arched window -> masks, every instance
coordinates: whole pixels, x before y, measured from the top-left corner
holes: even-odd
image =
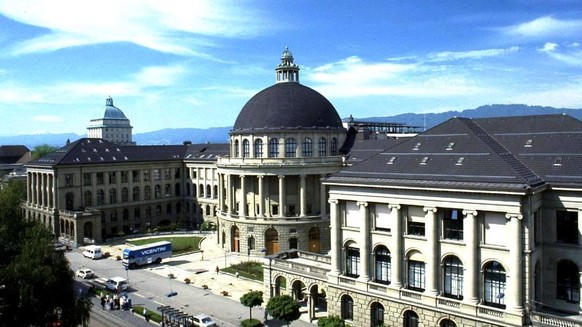
[[[168,203],[166,206],[166,214],[172,214],[172,207],[171,203]]]
[[[355,247],[355,244],[352,243],[346,247],[346,276],[357,277],[359,276],[360,257],[360,253],[359,248]]]
[[[444,277],[443,294],[447,297],[451,297],[459,299],[463,299],[463,266],[461,261],[455,256],[449,256],[445,258],[443,263]]]
[[[243,158],[246,158],[250,156],[250,148],[249,141],[248,139],[244,139],[242,145],[243,143]]]
[[[296,157],[296,150],[297,146],[296,141],[294,138],[287,138],[285,142],[285,157],[289,158]]]
[[[213,198],[218,198],[218,187],[216,184],[213,188],[214,192],[214,194]]]
[[[133,188],[133,201],[139,201],[140,199],[140,191],[138,186],[137,186]]]
[[[353,320],[353,299],[348,295],[343,295],[341,299],[341,318],[345,320]]]
[[[417,314],[414,311],[408,310],[404,313],[404,327],[418,327],[419,325],[419,318]]]
[[[71,192],[68,193],[67,192],[65,197],[66,201],[66,210],[73,210],[74,206],[74,194]]]
[[[121,193],[122,198],[122,202],[124,203],[129,201],[129,195],[128,188],[124,187],[123,189],[122,187],[122,195]]]
[[[205,197],[210,198],[211,196],[211,185],[207,185],[206,188],[206,192]]]
[[[263,157],[263,143],[262,139],[256,139],[254,143],[254,156],[255,158],[259,158]]]
[[[567,260],[563,260],[558,263],[557,268],[557,298],[573,303],[580,303],[580,273],[578,268],[576,264],[571,261]]]
[[[382,304],[377,302],[374,302],[371,307],[371,317],[372,327],[383,326],[384,326],[384,314],[385,310]]]
[[[274,158],[278,157],[279,155],[279,142],[277,138],[271,138],[269,142],[269,157]]]
[[[204,186],[205,185],[201,184],[199,186],[199,197],[204,197]]]
[[[111,204],[115,204],[117,201],[116,189],[110,189],[109,194],[109,203]]]
[[[420,261],[422,256],[420,253],[415,253],[409,257],[408,262],[408,288],[414,290],[418,291],[423,292],[425,288],[425,262]]]
[[[124,210],[123,208],[122,215],[122,219],[125,220],[129,220],[129,211],[126,207]]]
[[[155,185],[154,190],[155,195],[155,199],[157,199],[161,198],[161,186],[159,185]]]
[[[117,212],[116,210],[112,210],[110,214],[110,221],[113,222],[117,222]]]
[[[170,184],[166,184],[165,187],[165,197],[171,197],[171,186]]]
[[[180,183],[176,183],[175,186],[175,192],[174,192],[176,196],[181,196],[181,187]]]
[[[84,194],[84,206],[87,207],[92,205],[92,195],[91,191],[85,191]]]
[[[104,203],[104,191],[102,190],[98,190],[97,193],[97,205],[103,205]]]
[[[250,250],[254,250],[255,248],[255,240],[253,236],[250,236],[248,239],[248,249]]]
[[[493,261],[486,264],[484,268],[484,303],[488,305],[501,308],[505,308],[505,304],[504,299],[505,299],[506,279],[506,274],[504,269],[500,263],[496,261]]]
[[[303,142],[303,157],[312,157],[313,155],[312,142],[311,138],[305,138]]]
[[[176,202],[176,213],[179,214],[182,212],[182,206],[180,202]]]
[[[150,200],[151,196],[151,187],[149,186],[145,186],[144,191],[144,200]]]
[[[391,258],[390,254],[388,250],[385,246],[380,246],[376,248],[375,257],[375,281],[379,283],[386,284],[390,284],[391,268]]]
[[[152,214],[152,210],[151,206],[147,206],[145,212],[145,217],[149,219],[151,218]]]
[[[235,140],[233,146],[233,155],[234,153],[233,157],[238,158],[239,156],[239,141],[237,140]]]
[[[439,323],[439,327],[456,327],[456,325],[452,320],[448,319],[444,319]]]
[[[333,137],[331,141],[331,155],[337,155],[337,138]]]
[[[139,207],[135,207],[137,208],[134,208],[134,219],[139,220],[141,217],[141,209]]]
[[[323,137],[322,136],[319,140],[319,156],[326,156],[327,154],[327,142],[325,138]]]
[[[289,249],[297,249],[298,243],[298,242],[296,237],[292,237],[290,238],[289,239]]]

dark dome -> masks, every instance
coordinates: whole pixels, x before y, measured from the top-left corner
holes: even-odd
[[[285,82],[276,84],[263,90],[251,98],[242,109],[235,122],[233,131],[239,131],[253,129],[277,129],[318,128],[330,128],[334,129],[343,128],[341,119],[333,106],[326,98],[316,91],[310,88],[294,82]]]

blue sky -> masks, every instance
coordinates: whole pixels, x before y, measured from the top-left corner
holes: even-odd
[[[90,119],[100,114],[109,95],[130,119],[136,133],[168,128],[232,126],[240,110],[253,95],[275,82],[274,68],[288,45],[300,67],[300,82],[317,90],[329,99],[342,117],[388,116],[410,112],[419,113],[469,109],[488,104],[518,103],[582,109],[582,1],[555,0],[421,1],[311,1],[239,1],[109,0],[92,1],[64,0],[0,0],[0,135],[71,132],[85,134]]]

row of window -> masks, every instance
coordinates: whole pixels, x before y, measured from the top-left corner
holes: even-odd
[[[243,158],[247,158],[251,156],[250,142],[247,138],[242,141],[242,152],[239,147],[240,145],[238,140],[234,140],[234,157],[240,157],[241,152]],[[284,157],[288,158],[297,157],[297,140],[294,138],[287,138],[281,141],[284,142]],[[279,139],[275,138],[270,138],[268,145],[268,158],[275,158],[279,157]],[[313,142],[311,138],[304,138],[302,142],[302,157],[312,157],[314,153],[313,146]],[[263,144],[263,139],[256,139],[254,143],[253,152],[253,158],[260,158],[264,157]],[[318,142],[318,156],[322,157],[328,155],[327,138],[321,137]],[[333,156],[338,154],[338,149],[337,138],[333,137],[331,140],[329,155]]]
[[[162,173],[165,180],[180,179],[181,175],[181,168],[166,168],[164,169],[139,170],[112,172],[83,173],[83,186],[89,186],[93,185],[93,175],[95,175],[96,185],[103,185],[107,179],[109,184],[117,184],[119,180],[122,183],[128,183],[131,177],[132,182],[150,181],[153,175],[153,180],[162,180]],[[74,186],[74,173],[65,174],[65,186],[70,187]],[[141,174],[141,181],[140,178],[140,172]]]
[[[498,307],[505,307],[504,301],[506,277],[504,267],[497,261],[487,262],[483,269],[483,299],[485,304]],[[563,260],[557,264],[557,298],[570,302],[580,303],[580,287],[579,268],[573,261]],[[463,300],[464,267],[460,259],[453,254],[444,258],[442,265],[442,280],[441,287],[443,296]],[[389,250],[384,246],[378,246],[374,253],[374,273],[373,278],[374,282],[384,284],[391,284],[391,256]],[[422,292],[425,288],[425,262],[409,259],[407,263],[407,288]],[[360,272],[360,252],[358,248],[348,246],[346,250],[345,275],[358,278]]]

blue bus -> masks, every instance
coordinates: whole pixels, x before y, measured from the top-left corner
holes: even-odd
[[[172,256],[172,246],[171,242],[165,241],[158,242],[127,248],[123,250],[122,264],[127,267],[133,269],[139,266],[154,263],[158,264],[162,262],[162,260]]]

